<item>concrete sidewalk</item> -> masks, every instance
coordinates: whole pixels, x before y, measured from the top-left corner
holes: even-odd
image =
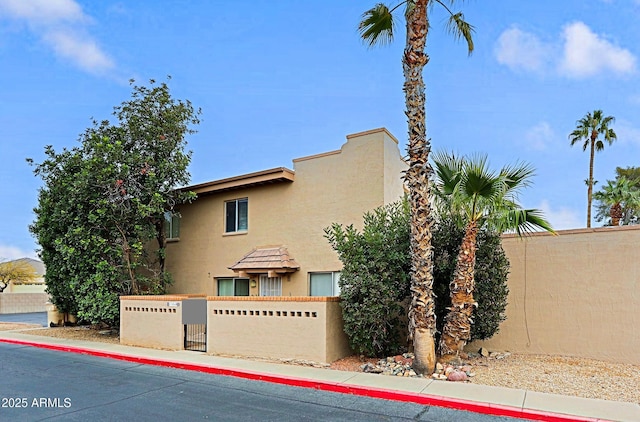
[[[458,383],[419,378],[400,378],[364,373],[357,373],[214,356],[192,351],[166,351],[113,344],[38,336],[12,331],[0,331],[0,341],[129,361],[191,370],[337,392],[451,408],[486,414],[547,421],[640,421],[640,404],[589,399],[466,383]]]

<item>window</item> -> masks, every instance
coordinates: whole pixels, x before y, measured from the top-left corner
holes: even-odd
[[[260,296],[282,296],[282,281],[281,277],[269,277],[265,275],[260,275]]]
[[[248,199],[244,198],[225,202],[225,232],[228,233],[246,231],[248,227]]]
[[[340,292],[339,279],[340,281],[340,272],[318,272],[316,273],[309,273],[310,279],[310,296],[339,296]]]
[[[249,279],[231,278],[221,278],[217,280],[218,282],[218,296],[249,296]]]
[[[171,211],[166,211],[164,214],[165,222],[164,226],[165,234],[165,239],[175,239],[179,238],[180,219],[180,215]]]

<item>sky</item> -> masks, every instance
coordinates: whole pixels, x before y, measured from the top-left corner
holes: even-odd
[[[293,169],[294,158],[340,149],[349,134],[385,126],[399,140],[404,154],[407,137],[401,59],[404,42],[404,19],[398,15],[395,41],[387,46],[368,48],[359,38],[357,26],[362,14],[378,0],[253,0],[242,2],[227,0],[127,0],[123,1],[55,0],[0,0],[0,222],[0,258],[36,257],[37,244],[29,232],[41,183],[25,159],[42,162],[47,144],[59,151],[79,145],[79,135],[96,120],[110,119],[114,107],[131,98],[130,78],[143,85],[151,79],[168,82],[173,98],[189,100],[203,111],[197,133],[188,137],[188,148],[194,152],[189,170],[194,184],[281,166]],[[568,136],[580,118],[597,109],[615,117],[616,142],[595,156],[596,189],[615,177],[615,167],[640,166],[640,25],[640,0],[542,0],[535,2],[490,0],[455,1],[455,6],[475,28],[473,54],[468,56],[465,43],[454,39],[446,30],[446,11],[433,7],[427,45],[430,60],[424,71],[427,100],[427,131],[434,149],[464,154],[485,153],[494,169],[523,160],[537,169],[532,185],[519,197],[524,208],[540,208],[556,229],[585,228],[589,155],[579,144],[571,148]]]

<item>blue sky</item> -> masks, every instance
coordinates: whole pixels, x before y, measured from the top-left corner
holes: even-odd
[[[404,43],[403,20],[399,19],[395,44],[370,50],[360,42],[356,28],[362,13],[375,4],[376,0],[326,0],[176,1],[0,0],[0,221],[4,222],[0,237],[0,257],[7,259],[35,255],[36,244],[28,231],[40,184],[24,158],[44,159],[44,146],[53,145],[56,150],[77,145],[78,136],[95,120],[109,119],[112,108],[130,97],[129,78],[141,83],[173,77],[169,83],[174,97],[189,100],[204,113],[196,135],[190,137],[192,183],[197,183],[280,166],[292,168],[291,159],[341,148],[347,134],[385,126],[406,146],[406,134],[400,57]],[[614,177],[615,166],[640,166],[640,89],[639,78],[640,0],[541,0],[537,2],[472,0],[455,5],[475,27],[475,53],[467,57],[465,45],[452,39],[443,27],[447,16],[438,8],[433,9],[427,49],[431,59],[424,73],[427,89],[427,129],[434,148],[465,153],[486,152],[494,168],[523,159],[537,168],[534,184],[520,198],[525,207],[541,208],[557,229],[585,227],[588,154],[578,146],[570,148],[568,138],[578,119],[597,108],[614,117],[618,141],[595,157],[595,178],[599,186]]]

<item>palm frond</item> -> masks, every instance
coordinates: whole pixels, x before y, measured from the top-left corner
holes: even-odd
[[[434,163],[437,187],[445,194],[451,194],[455,188],[455,186],[459,184],[462,172],[464,161],[461,157],[456,157],[455,153],[449,153],[438,151],[433,153],[432,158]]]
[[[473,155],[470,159],[465,162],[464,174],[462,182],[463,188],[465,192],[469,197],[480,196],[486,198],[494,197],[499,191],[503,189],[502,185],[504,181],[500,179],[499,175],[491,171],[488,167],[488,157],[485,155]]]
[[[516,164],[504,166],[500,173],[502,175],[506,178],[507,182],[508,190],[511,191],[521,188],[525,188],[530,186],[532,182],[531,179],[535,173],[535,169],[530,163],[518,162]]]
[[[474,50],[473,34],[475,30],[475,28],[465,20],[462,11],[451,15],[447,23],[447,31],[457,40],[464,38],[467,44],[468,50],[468,54],[471,55]]]
[[[393,39],[395,25],[392,12],[386,4],[378,3],[371,9],[367,11],[362,15],[362,19],[358,27],[359,32],[362,39],[366,43],[371,47],[377,44],[389,44]]]
[[[500,232],[509,231],[515,231],[517,235],[521,237],[542,230],[555,234],[555,231],[549,222],[544,217],[541,210],[535,209],[510,209],[512,210],[507,210],[495,220],[496,225]]]

